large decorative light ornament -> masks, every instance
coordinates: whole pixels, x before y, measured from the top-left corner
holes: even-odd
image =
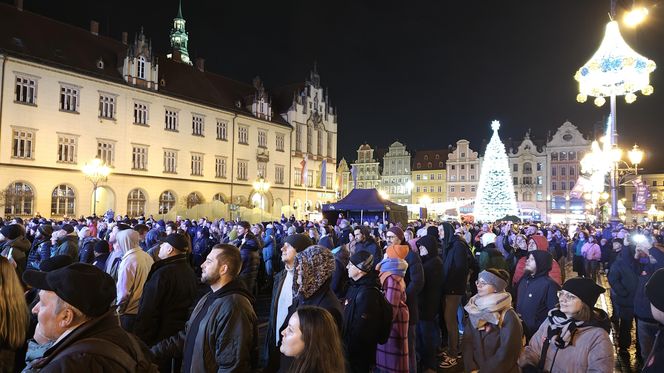
[[[618,96],[625,96],[626,102],[631,103],[636,100],[635,92],[641,91],[645,96],[654,93],[649,81],[649,74],[655,70],[656,66],[655,62],[637,53],[625,42],[620,33],[617,21],[612,21],[607,24],[603,41],[591,59],[578,70],[574,77],[579,83],[579,93],[576,100],[581,103],[585,102],[588,96],[596,97],[594,104],[601,107],[606,101],[605,97]]]

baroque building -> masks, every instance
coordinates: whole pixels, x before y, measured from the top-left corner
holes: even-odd
[[[477,187],[479,180],[481,161],[478,152],[474,151],[470,148],[470,141],[463,139],[456,141],[456,145],[450,152],[446,163],[447,175],[447,185],[448,189],[447,198],[448,201],[452,201],[475,200]],[[472,205],[468,204],[459,208],[460,213],[472,213],[473,209]]]
[[[379,161],[374,158],[374,150],[367,144],[363,144],[357,149],[358,156],[357,160],[351,164],[349,183],[349,191],[355,188],[362,189],[379,189],[381,182],[381,176],[380,172]]]
[[[536,144],[530,137],[530,131],[528,131],[521,143],[515,145],[508,153],[512,178],[520,217],[525,220],[545,220],[547,204],[546,200],[547,178],[547,155],[543,144]]]
[[[445,165],[449,152],[446,148],[445,150],[427,150],[415,152],[412,163],[412,177],[413,181],[412,198],[412,203],[418,204],[433,210],[431,205],[442,203],[447,200],[447,178]]]
[[[388,194],[390,200],[396,203],[403,204],[411,203],[411,191],[412,187],[410,162],[411,164],[411,155],[407,150],[405,145],[397,141],[389,146],[388,150],[383,157],[383,164],[381,180],[381,190]]]

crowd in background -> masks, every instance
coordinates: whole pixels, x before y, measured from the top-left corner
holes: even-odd
[[[377,220],[357,222],[340,215],[335,222],[297,220],[293,217],[257,224],[240,221],[178,218],[174,221],[112,216],[57,220],[43,218],[0,220],[0,313],[7,315],[0,324],[0,371],[84,371],[93,366],[112,371],[363,372],[431,372],[460,365],[469,372],[491,369],[500,372],[613,372],[614,348],[608,333],[615,333],[619,354],[628,360],[634,327],[637,335],[636,358],[644,371],[661,371],[663,340],[657,336],[664,320],[664,293],[655,291],[664,281],[664,235],[654,226],[569,225],[500,223],[490,224],[415,221],[404,225]],[[255,300],[258,293],[271,293],[266,338],[259,342]],[[610,302],[611,316],[595,305]]]

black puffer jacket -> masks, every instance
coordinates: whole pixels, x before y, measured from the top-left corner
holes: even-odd
[[[368,372],[375,363],[378,329],[380,325],[378,321],[382,312],[380,297],[383,297],[376,272],[372,271],[357,281],[351,280],[344,306],[344,319],[342,335],[347,359],[349,363],[350,371],[355,372]]]
[[[152,345],[176,333],[184,328],[197,294],[197,280],[194,273],[189,264],[185,254],[182,254],[158,261],[153,264],[144,286],[136,321],[134,333],[146,343]]]
[[[443,293],[446,295],[461,295],[465,294],[468,277],[470,268],[469,263],[473,258],[469,259],[470,251],[467,244],[454,235],[449,240],[448,245],[445,249],[443,267]]]
[[[242,262],[242,268],[239,277],[244,283],[246,288],[253,293],[259,268],[261,257],[260,251],[261,247],[258,242],[258,241],[254,235],[250,233],[246,233],[245,236],[240,236],[234,243],[240,250]],[[242,243],[242,239],[244,239],[245,243]]]

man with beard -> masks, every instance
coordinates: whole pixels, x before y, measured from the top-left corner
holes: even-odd
[[[158,361],[168,358],[182,358],[183,373],[196,372],[250,372],[257,368],[258,349],[257,344],[258,333],[257,318],[252,305],[254,298],[244,287],[239,278],[242,262],[239,249],[234,246],[226,244],[218,244],[213,247],[202,265],[202,282],[211,286],[211,291],[200,300],[194,309],[184,329],[177,334],[162,341],[151,348]]]

